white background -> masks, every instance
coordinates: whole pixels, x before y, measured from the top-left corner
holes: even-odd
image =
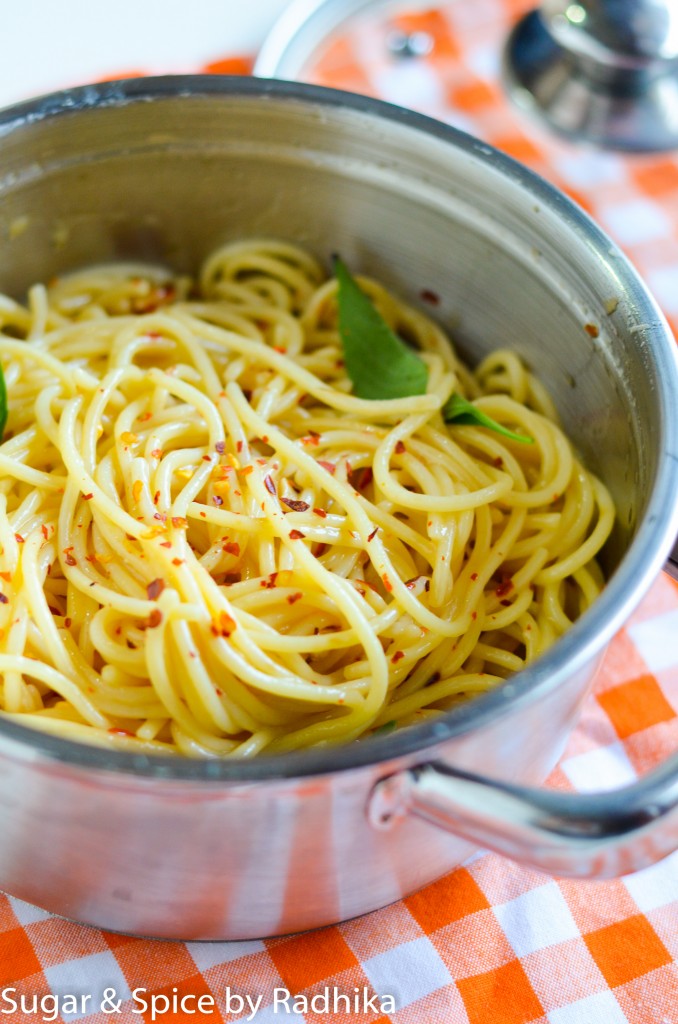
[[[143,71],[151,74],[195,72],[203,64],[229,56],[254,53],[277,17],[288,4],[290,0],[104,0],[0,0],[0,106],[48,91],[130,71]]]

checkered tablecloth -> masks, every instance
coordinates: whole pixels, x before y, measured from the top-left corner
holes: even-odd
[[[0,1013],[9,1021],[151,1022],[151,996],[184,1001],[184,1010],[163,1012],[164,1002],[158,998],[156,1019],[164,1024],[252,1020],[260,1024],[340,1022],[350,1024],[678,1024],[678,854],[640,873],[612,882],[553,880],[481,851],[469,862],[416,895],[366,917],[310,934],[266,941],[208,944],[159,942],[123,937],[61,921],[10,897],[0,897]],[[530,166],[582,204],[631,257],[678,331],[678,155],[631,157],[605,153],[557,140],[510,107],[499,85],[500,50],[512,22],[527,8],[524,0],[458,0],[427,10],[368,18],[339,37],[307,76],[318,82],[369,93],[415,108],[477,134]],[[564,789],[583,791],[621,786],[650,769],[678,747],[678,587],[663,575],[611,646],[579,726],[548,784]],[[293,1009],[295,993],[310,998],[328,988],[331,992],[392,994],[397,1008],[390,1013]],[[384,46],[385,27],[426,31],[435,42],[428,57],[396,60]],[[224,73],[243,72],[248,62],[229,57],[198,69]],[[49,997],[85,996],[85,1003],[53,1016]],[[30,999],[25,1012],[11,1009],[22,993]],[[31,1013],[31,998],[43,999],[43,1012]],[[292,996],[275,1006],[275,989]],[[106,989],[116,996],[100,1010]],[[238,1004],[249,995],[257,1009]]]

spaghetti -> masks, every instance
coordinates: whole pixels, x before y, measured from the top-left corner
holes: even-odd
[[[417,346],[428,370],[427,394],[384,401],[356,398],[346,374],[337,324],[336,284],[310,255],[288,244],[265,240],[226,245],[208,258],[196,283],[143,264],[97,267],[31,288],[26,306],[0,298],[0,353],[9,395],[9,419],[0,454],[0,705],[4,716],[58,735],[115,748],[203,757],[246,756],[348,742],[380,730],[411,725],[495,686],[546,650],[595,599],[605,582],[595,557],[611,531],[615,513],[607,490],[579,462],[557,424],[544,389],[509,351],[494,352],[472,374],[457,358],[446,336],[431,320],[363,277],[360,282],[392,328]],[[447,426],[440,411],[454,389],[496,420],[535,439],[527,446],[477,426]]]

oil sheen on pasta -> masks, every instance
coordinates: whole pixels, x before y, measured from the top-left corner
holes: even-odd
[[[472,373],[461,364],[439,326],[365,277],[358,279],[391,326],[418,346],[429,371],[427,395],[386,401],[356,399],[345,372],[337,327],[336,284],[309,254],[286,243],[256,240],[226,246],[209,257],[195,283],[145,265],[99,266],[31,289],[26,307],[0,298],[0,354],[9,393],[9,419],[0,454],[0,705],[5,716],[60,736],[116,748],[202,757],[247,756],[343,742],[419,722],[500,683],[550,646],[597,597],[604,580],[595,559],[613,524],[614,510],[606,488],[579,463],[540,385],[509,351],[496,351]],[[483,427],[446,425],[439,412],[453,390],[475,399],[492,418],[535,439],[532,445],[515,443]]]

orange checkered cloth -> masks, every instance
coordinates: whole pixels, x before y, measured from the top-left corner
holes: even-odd
[[[8,1021],[151,1022],[150,996],[213,996],[215,1005],[195,1013],[196,1001],[184,1003],[184,1011],[159,1013],[156,1019],[164,1024],[253,1020],[260,1024],[316,1022],[392,1024],[678,1024],[678,854],[640,873],[610,883],[554,880],[482,851],[465,864],[414,896],[363,918],[307,935],[261,941],[210,944],[157,942],[114,935],[59,920],[10,897],[0,897],[0,991],[39,997],[79,993],[91,996],[85,1007],[58,1015],[11,1012],[11,1004],[0,1001]],[[499,86],[500,50],[512,23],[527,8],[524,0],[459,0],[395,17],[374,14],[336,39],[306,76],[317,82],[372,94],[423,111],[480,136],[532,167],[583,205],[622,246],[648,282],[674,327],[678,329],[678,156],[624,157],[558,141],[514,111]],[[611,646],[580,723],[549,785],[580,791],[618,787],[649,771],[678,746],[678,587],[663,575]],[[311,997],[327,988],[350,994],[355,990],[392,995],[397,1009],[385,1015],[377,1010],[301,1011],[274,1004],[275,988]],[[391,28],[429,33],[435,45],[426,57],[409,60],[389,56],[384,33]],[[243,72],[248,63],[228,58],[201,69],[219,73]],[[260,1001],[256,1010],[224,1000],[227,990]],[[105,989],[116,989],[118,1012],[100,1011]],[[143,1002],[132,998],[135,989],[144,989]]]

